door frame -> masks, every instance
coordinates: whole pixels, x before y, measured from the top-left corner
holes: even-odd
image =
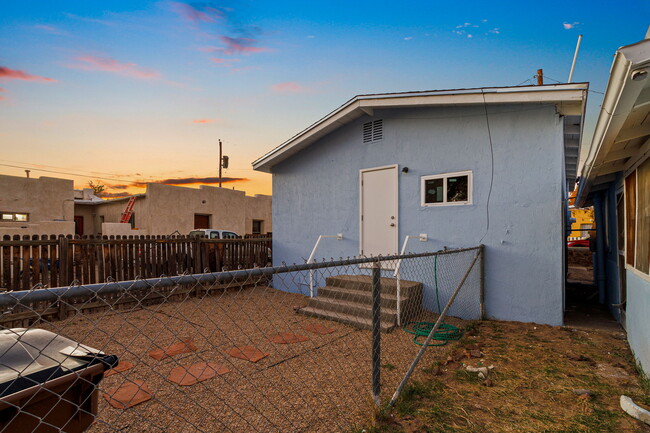
[[[382,166],[362,169],[359,170],[359,238],[359,252],[360,256],[363,246],[363,221],[362,217],[363,207],[363,174],[367,172],[386,170],[390,169],[394,169],[395,175],[394,179],[395,189],[395,207],[394,211],[396,228],[395,245],[395,253],[399,255],[399,175],[398,164]]]

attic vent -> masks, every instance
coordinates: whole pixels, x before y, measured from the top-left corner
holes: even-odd
[[[377,141],[383,139],[383,120],[379,119],[371,122],[363,123],[363,143],[367,143]]]

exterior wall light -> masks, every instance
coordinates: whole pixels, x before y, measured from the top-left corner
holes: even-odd
[[[404,174],[407,174],[409,170],[409,168],[407,167],[403,167],[401,171],[403,175]]]

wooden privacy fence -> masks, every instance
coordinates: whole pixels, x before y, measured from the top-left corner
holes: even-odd
[[[142,236],[91,236],[77,237],[26,235],[22,237],[5,235],[0,243],[0,291],[30,289],[39,284],[49,287],[67,286],[73,283],[88,284],[106,282],[109,278],[118,281],[193,273],[210,272],[266,266],[271,260],[271,238],[256,238],[220,240],[194,237]]]

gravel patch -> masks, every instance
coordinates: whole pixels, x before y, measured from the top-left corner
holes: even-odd
[[[203,298],[184,298],[157,305],[74,316],[66,320],[39,326],[119,357],[120,361],[133,364],[133,368],[106,377],[99,386],[102,394],[123,384],[144,382],[152,394],[152,399],[126,410],[115,409],[100,397],[97,419],[90,432],[116,431],[245,431],[322,432],[345,431],[368,422],[371,412],[371,332],[354,328],[340,323],[308,317],[295,312],[294,307],[307,305],[307,297],[262,286],[242,290],[232,289],[212,292]],[[397,329],[390,333],[381,335],[382,401],[388,401],[420,347],[412,343],[412,335]],[[227,368],[231,372],[188,386],[180,386],[167,380],[173,369],[208,362]],[[162,359],[153,359],[148,352],[160,351],[190,338],[198,350]],[[229,356],[227,351],[235,347],[252,346],[269,355],[255,363]],[[451,345],[428,348],[420,366],[430,366],[434,360],[445,360]],[[283,332],[305,335],[309,340],[291,344],[277,344],[270,340]],[[334,329],[334,333],[324,334],[308,332],[309,324]],[[463,322],[450,319],[457,326]]]

